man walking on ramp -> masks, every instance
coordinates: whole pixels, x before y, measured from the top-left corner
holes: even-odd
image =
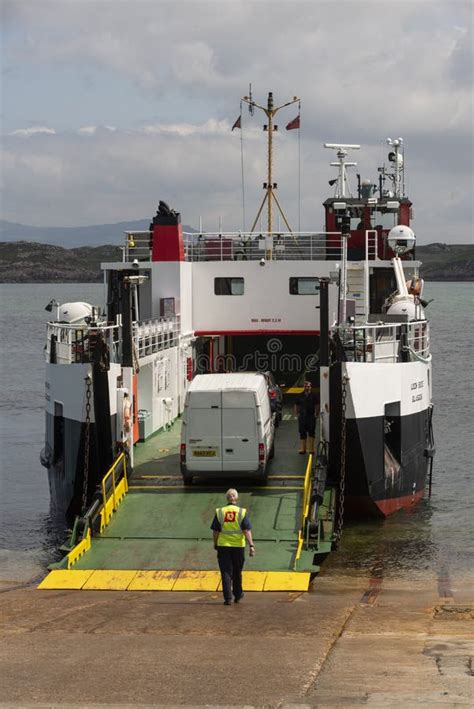
[[[245,546],[247,540],[250,550],[250,556],[255,556],[255,547],[253,542],[250,522],[246,509],[238,506],[238,491],[230,488],[226,493],[228,505],[217,509],[211,527],[213,534],[214,547],[217,551],[218,562],[221,574],[224,605],[231,605],[233,595],[235,604],[240,602],[244,595],[242,588],[242,571],[245,559]]]

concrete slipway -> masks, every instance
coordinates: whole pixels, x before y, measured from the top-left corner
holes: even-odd
[[[37,591],[35,585],[7,590],[0,594],[1,707],[196,706],[260,706],[283,707],[306,706],[473,706],[474,602],[472,585],[460,577],[449,582],[430,577],[375,579],[369,576],[344,576],[332,571],[330,562],[308,592],[249,593],[241,604],[223,607],[221,593],[185,592]]]
[[[133,589],[128,582],[126,590],[36,590],[40,578],[21,586],[13,581],[0,587],[0,707],[129,707],[217,706],[221,707],[392,706],[474,706],[474,587],[467,575],[437,577],[432,571],[398,573],[384,578],[377,569],[344,569],[331,556],[308,588],[267,593],[247,593],[242,603],[224,607],[217,583],[211,590],[171,592]],[[272,486],[301,487],[301,477],[288,481],[289,470],[284,468],[285,481],[274,468],[275,481],[262,498],[258,491],[242,491],[262,524],[254,532],[258,542],[255,568],[274,569],[285,559],[286,530],[293,530],[300,490],[271,490]],[[129,513],[117,513],[101,543],[111,545],[103,556],[97,543],[93,549],[95,574],[109,565],[119,571],[118,557],[109,559],[121,536],[120,525],[125,525],[129,535],[138,516],[134,506],[145,509],[155,495],[147,485],[169,484],[170,492],[159,493],[164,501],[167,494],[182,495],[165,467],[174,451],[162,444],[162,464],[157,451],[153,464],[138,460],[139,475],[130,482],[137,488],[128,495]],[[197,558],[200,567],[215,568],[208,524],[218,497],[207,500],[205,516],[197,523],[195,538],[203,537]],[[270,529],[270,518],[278,522],[273,543],[284,551],[274,560],[263,542]],[[257,510],[264,500],[268,510],[283,495],[286,501],[277,515]],[[150,548],[158,548],[153,517],[146,524]],[[132,551],[133,569],[146,569],[154,552],[134,560]],[[79,561],[87,574],[87,553]],[[303,469],[293,469],[294,476],[303,476]]]

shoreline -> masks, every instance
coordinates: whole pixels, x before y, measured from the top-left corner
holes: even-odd
[[[109,244],[69,247],[28,241],[0,242],[0,283],[97,283],[103,283],[103,274],[100,268],[101,263],[122,261],[123,255],[121,247]],[[427,282],[474,282],[474,244],[452,244],[432,243],[430,244],[418,244],[416,248],[416,257],[421,263],[421,276]]]

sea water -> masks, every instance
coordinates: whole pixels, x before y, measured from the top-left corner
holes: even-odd
[[[427,283],[423,297],[434,300],[427,309],[431,324],[435,413],[434,424],[436,444],[432,495],[410,511],[402,511],[385,520],[345,524],[340,549],[330,557],[326,573],[363,573],[381,567],[385,574],[450,574],[451,579],[474,572],[473,381],[473,347],[472,318],[473,285],[469,283]],[[46,322],[51,315],[43,309],[53,297],[60,303],[80,300],[101,305],[104,299],[103,284],[1,284],[0,289],[1,304],[0,323],[0,371],[2,388],[0,401],[0,582],[4,587],[29,582],[43,574],[48,563],[55,559],[57,546],[64,540],[65,528],[55,526],[49,516],[49,493],[47,471],[39,463],[39,453],[44,444],[45,366],[44,353]]]

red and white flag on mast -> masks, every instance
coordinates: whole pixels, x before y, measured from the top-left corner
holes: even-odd
[[[300,115],[299,115],[296,117],[286,125],[286,130],[300,129]]]
[[[232,131],[237,128],[240,129],[241,129],[241,115],[239,115],[232,127]]]

